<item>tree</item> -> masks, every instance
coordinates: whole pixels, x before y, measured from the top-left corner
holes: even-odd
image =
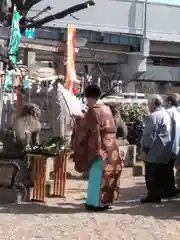
[[[36,20],[42,13],[51,9],[50,6],[48,6],[37,14],[37,15],[33,17],[28,19],[27,16],[28,11],[36,4],[44,0],[0,0],[0,22],[4,25],[8,27],[11,26],[12,19],[14,6],[15,4],[18,11],[19,11],[21,15],[21,19],[19,23],[20,25],[20,29],[22,36],[23,34],[27,28],[41,28],[43,25],[52,21],[55,19],[61,19],[76,12],[86,9],[91,6],[95,6],[95,2],[92,0],[87,1],[70,7],[62,11],[52,15],[48,15],[48,16],[41,19]],[[8,57],[1,54],[2,60],[5,63],[12,67],[12,64]]]
[[[20,24],[22,29],[30,28],[32,27],[39,28],[43,25],[54,20],[55,19],[61,19],[69,15],[87,8],[91,6],[95,6],[95,2],[92,0],[87,1],[83,3],[72,6],[64,10],[53,15],[48,15],[48,16],[38,20],[33,20],[37,17],[35,15],[33,18],[29,19],[26,17],[28,12],[32,7],[34,5],[44,0],[0,0],[0,21],[3,23],[7,23],[10,25],[12,17],[12,10],[14,5],[16,5],[17,9],[21,12],[22,16],[21,22]],[[41,11],[38,15],[39,16],[42,12],[50,10],[51,8],[52,7],[48,6],[46,8]]]

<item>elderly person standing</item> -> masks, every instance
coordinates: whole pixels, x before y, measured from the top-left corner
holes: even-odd
[[[167,167],[171,159],[172,154],[172,150],[171,131],[172,127],[170,114],[167,112],[163,106],[163,100],[160,95],[153,95],[149,101],[148,106],[150,113],[149,119],[147,121],[144,131],[142,139],[142,148],[143,152],[141,158],[145,163],[145,177],[147,190],[148,192],[145,198],[141,199],[141,203],[154,203],[161,202],[161,198],[164,197],[164,181],[166,177],[165,175],[167,171]]]
[[[167,190],[167,195],[170,197],[174,197],[178,192],[175,187],[174,170],[174,165],[176,161],[176,166],[180,165],[179,164],[179,155],[180,145],[179,147],[180,139],[180,113],[178,105],[179,104],[180,96],[180,95],[176,93],[172,93],[167,96],[166,101],[165,101],[168,113],[171,115],[175,130],[174,131],[174,139],[172,151],[172,158],[170,162],[169,161],[169,166],[167,170],[167,184],[166,182]]]
[[[178,192],[180,189],[180,150],[177,156],[176,155],[175,168],[176,170],[175,179],[177,190]],[[180,98],[179,99],[177,109],[177,110],[180,114]],[[180,97],[180,95],[178,96]]]
[[[178,110],[178,103],[180,98],[179,94],[173,93],[172,93],[168,95],[165,102],[167,109],[167,110],[170,115],[172,119],[172,123],[174,128],[172,132],[173,143],[172,152],[172,157],[170,161],[167,169],[166,188],[166,196],[169,197],[174,197],[178,192],[175,187],[174,168],[174,166],[175,162],[179,155],[179,151],[180,145],[179,147],[180,139],[180,113]]]

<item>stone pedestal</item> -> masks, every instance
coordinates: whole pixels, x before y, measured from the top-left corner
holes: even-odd
[[[26,198],[27,193],[26,189],[23,183],[23,175],[25,171],[22,171],[24,170],[20,168],[20,164],[18,164],[18,161],[5,159],[0,161],[0,202],[1,204],[8,203],[19,203],[24,200],[25,196]]]
[[[14,203],[17,204],[22,203],[20,202],[24,201],[24,194],[20,191],[16,189],[2,188],[0,188],[0,204]]]
[[[133,176],[137,177],[145,175],[144,174],[144,166],[142,165],[134,165],[133,168]]]
[[[124,167],[133,167],[136,163],[136,145],[122,145],[124,146],[119,146],[119,151],[122,158],[124,162]]]

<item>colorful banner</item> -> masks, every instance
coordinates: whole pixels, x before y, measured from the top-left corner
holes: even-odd
[[[9,54],[8,52],[9,58],[12,62],[12,63],[16,64],[17,60],[17,56],[20,44],[22,37],[20,31],[19,23],[21,18],[21,16],[19,12],[17,11],[16,6],[14,6],[13,13],[11,29],[11,33],[9,45]],[[12,88],[13,82],[13,78],[12,74],[14,70],[6,70],[5,78],[4,89],[7,89]]]
[[[15,5],[14,7],[13,16],[12,20],[11,33],[9,49],[9,57],[12,62],[15,63],[17,62],[17,56],[19,49],[20,44],[22,39],[22,34],[21,36],[20,28],[19,24],[21,17],[20,13],[17,10]]]
[[[75,56],[76,38],[76,31],[75,27],[71,24],[68,25],[67,42],[67,56],[66,73],[66,88],[70,91],[72,92],[74,87],[74,83],[77,82],[77,79],[75,67]]]

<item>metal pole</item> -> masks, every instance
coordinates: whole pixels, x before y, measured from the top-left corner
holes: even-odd
[[[144,0],[143,17],[143,34],[141,42],[141,53],[145,58],[149,57],[149,50],[150,46],[149,46],[150,44],[148,39],[147,38],[147,13],[148,1],[146,0]]]
[[[147,2],[148,4],[147,0],[144,0],[143,15],[143,39],[144,41],[147,37]]]

